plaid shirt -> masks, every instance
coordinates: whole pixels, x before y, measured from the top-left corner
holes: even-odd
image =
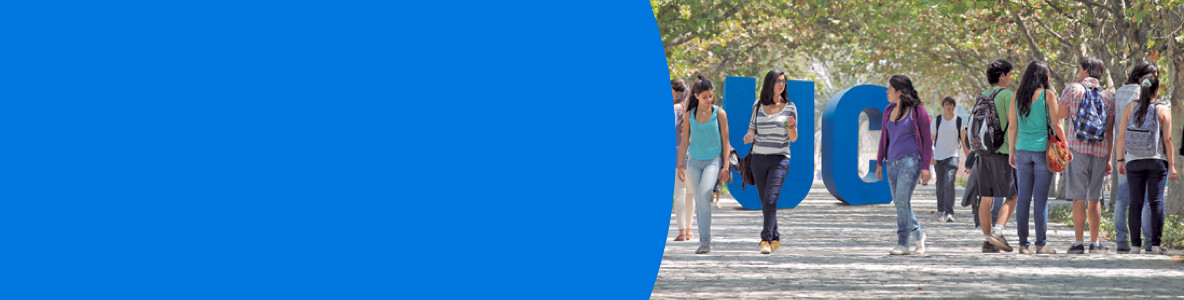
[[[1058,103],[1069,108],[1070,127],[1065,129],[1067,145],[1073,152],[1088,154],[1105,158],[1109,157],[1112,140],[1113,125],[1117,122],[1115,112],[1114,93],[1110,90],[1102,90],[1100,92],[1105,108],[1108,117],[1103,141],[1098,143],[1089,143],[1080,141],[1076,137],[1074,119],[1079,105],[1084,98],[1087,88],[1100,88],[1100,84],[1096,78],[1087,78],[1081,82],[1072,83],[1067,86],[1058,100]]]

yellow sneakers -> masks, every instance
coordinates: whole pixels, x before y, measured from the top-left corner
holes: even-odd
[[[769,254],[773,251],[770,247],[770,243],[766,241],[761,241],[760,244],[760,253],[765,254]]]
[[[774,251],[778,249],[781,245],[779,241],[777,240],[775,240],[771,242],[771,250]]]

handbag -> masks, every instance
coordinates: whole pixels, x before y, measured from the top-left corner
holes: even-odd
[[[735,171],[740,172],[742,181],[741,189],[745,191],[745,185],[755,185],[755,178],[752,169],[751,161],[753,156],[752,150],[755,145],[755,137],[754,140],[750,145],[750,149],[749,154],[742,158],[738,158],[738,164],[733,165]],[[753,105],[754,107],[750,124],[755,123],[756,114],[759,107],[759,101]],[[732,151],[732,155],[737,155],[734,149]],[[757,129],[754,127],[754,136]]]
[[[1046,144],[1047,167],[1052,172],[1061,172],[1065,170],[1070,162],[1073,160],[1073,155],[1066,144],[1064,140],[1057,136],[1051,126],[1051,119],[1046,112],[1046,125],[1049,135]]]

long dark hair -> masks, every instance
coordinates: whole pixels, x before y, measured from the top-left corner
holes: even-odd
[[[1158,67],[1152,62],[1144,60],[1134,66],[1125,84],[1139,84],[1143,76],[1150,74],[1154,74],[1158,72]]]
[[[1144,115],[1145,117],[1147,111],[1151,104],[1151,101],[1159,87],[1159,81],[1156,75],[1152,74],[1148,74],[1143,76],[1140,81],[1140,97],[1138,100],[1139,105],[1135,112],[1135,122],[1141,126],[1145,120]]]
[[[684,80],[679,78],[674,78],[676,79],[671,79],[671,84],[672,90],[673,90],[679,93],[675,97],[674,104],[680,104],[685,103],[687,96],[687,86]]]
[[[898,121],[906,115],[908,109],[921,105],[921,101],[916,91],[910,78],[904,75],[894,75],[889,80],[889,84],[895,89],[902,92],[899,103],[898,108],[903,110],[894,122]]]
[[[775,89],[775,82],[777,78],[785,74],[782,70],[774,69],[766,73],[759,98],[761,105],[774,105],[779,98],[774,95]],[[788,102],[788,87],[780,94],[781,98]]]
[[[700,101],[697,98],[697,94],[701,93],[701,92],[714,89],[712,82],[708,80],[701,75],[697,75],[697,79],[694,83],[691,88],[691,93],[688,97],[688,102],[686,108],[688,112],[693,112],[697,111],[698,105]]]
[[[1046,63],[1039,61],[1033,61],[1028,65],[1023,73],[1015,98],[1018,115],[1027,117],[1031,111],[1032,98],[1037,89],[1048,89],[1050,86],[1048,82],[1050,73]]]

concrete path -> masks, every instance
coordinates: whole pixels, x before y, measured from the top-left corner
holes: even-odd
[[[853,206],[843,205],[832,197],[821,184],[816,184],[807,199],[796,208],[779,210],[782,247],[769,256],[758,253],[759,233],[762,220],[760,211],[743,210],[733,199],[721,199],[723,207],[713,210],[713,252],[706,255],[694,255],[699,240],[673,242],[678,233],[675,223],[671,223],[665,251],[651,297],[657,299],[712,298],[865,298],[1005,298],[1028,297],[1053,298],[1080,297],[1100,298],[1153,297],[1184,298],[1184,265],[1177,256],[1101,254],[1068,255],[1064,254],[1073,241],[1073,228],[1051,223],[1048,232],[1049,244],[1060,253],[1053,255],[1022,255],[1015,253],[981,254],[983,235],[973,225],[969,207],[956,207],[955,223],[939,223],[933,213],[936,203],[933,185],[918,187],[913,199],[913,206],[923,229],[928,234],[928,254],[893,257],[887,253],[895,244],[896,216],[892,204]],[[1008,241],[1018,247],[1013,216],[1006,229]],[[1114,242],[1105,241],[1107,247],[1114,248]]]

